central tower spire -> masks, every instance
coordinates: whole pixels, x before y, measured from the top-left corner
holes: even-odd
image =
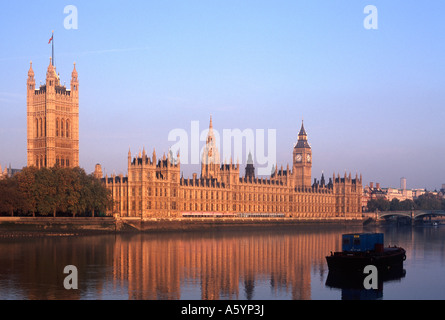
[[[215,136],[213,129],[212,117],[210,117],[210,121],[208,135],[207,134],[206,144],[203,151],[201,162],[201,176],[205,178],[216,177],[219,170],[220,162],[220,157]]]

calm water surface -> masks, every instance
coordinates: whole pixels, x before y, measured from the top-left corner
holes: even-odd
[[[418,299],[445,299],[445,226],[433,227],[383,227],[364,230],[360,227],[330,226],[319,226],[299,227],[293,230],[229,231],[195,233],[91,236],[85,237],[0,240],[0,299],[136,299],[161,300],[174,299],[228,299],[279,300],[302,299],[306,300],[375,299],[409,300]],[[380,282],[378,290],[367,290],[329,278],[325,256],[341,247],[341,234],[361,231],[385,233],[385,245],[402,245],[407,251],[407,258],[404,264],[404,274]],[[62,271],[66,265],[74,265],[78,268],[79,290],[66,290],[62,284],[66,275]]]

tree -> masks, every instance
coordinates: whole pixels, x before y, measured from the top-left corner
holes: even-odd
[[[414,201],[417,209],[422,210],[440,210],[442,207],[442,201],[443,199],[438,195],[436,195],[432,193],[426,193],[420,196]]]
[[[102,212],[106,211],[107,207],[112,206],[111,194],[109,190],[102,184],[100,180],[96,178],[92,175],[89,176],[91,196],[90,208],[94,217],[96,212]]]
[[[14,215],[14,211],[20,206],[20,191],[19,193],[16,179],[12,178],[7,178],[0,181],[0,212],[8,213],[12,216]]]
[[[388,210],[393,211],[399,211],[401,207],[400,202],[398,199],[394,198],[393,198],[390,203],[390,209]]]
[[[370,212],[375,212],[376,210],[383,211],[389,211],[390,209],[390,202],[384,198],[376,198],[378,199],[373,199],[369,200],[367,205],[369,213]]]
[[[83,169],[79,168],[62,168],[57,166],[50,169],[46,168],[38,169],[34,167],[25,168],[19,173],[12,178],[8,178],[0,181],[0,213],[7,213],[13,215],[15,211],[21,212],[28,215],[31,212],[34,217],[36,213],[47,216],[51,214],[55,217],[57,212],[70,214],[74,217],[77,215],[92,212],[93,216],[97,212],[105,211],[110,205],[111,197],[110,193],[102,183],[92,175],[87,175]]]
[[[26,214],[31,212],[33,217],[35,217],[36,208],[37,204],[36,191],[36,183],[35,179],[36,173],[38,169],[34,167],[25,167],[22,171],[16,174],[15,177],[18,183],[18,189],[21,195],[21,211]]]
[[[415,208],[415,204],[414,201],[410,200],[411,199],[407,199],[405,200],[400,202],[400,210],[403,211],[410,211],[414,209]]]
[[[37,171],[35,176],[36,202],[37,203],[36,208],[39,213],[46,216],[52,213],[55,218],[58,205],[60,201],[60,197],[57,192],[57,182],[53,171],[46,168],[42,168]]]

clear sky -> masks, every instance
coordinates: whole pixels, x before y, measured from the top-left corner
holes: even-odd
[[[362,173],[365,183],[379,182],[386,187],[399,187],[401,177],[406,177],[408,188],[438,189],[445,180],[445,89],[445,1],[358,0],[266,1],[257,0],[105,1],[46,1],[3,1],[0,15],[0,164],[20,168],[26,165],[26,79],[31,59],[37,84],[44,81],[51,51],[48,41],[53,29],[55,33],[55,58],[57,71],[68,88],[74,61],[79,74],[80,114],[80,166],[92,173],[95,163],[101,163],[106,173],[126,173],[128,149],[134,154],[144,147],[150,155],[155,147],[160,156],[174,143],[168,140],[168,133],[176,127],[190,132],[191,121],[199,121],[201,131],[207,127],[212,114],[214,129],[277,129],[276,157],[279,166],[291,165],[293,147],[303,119],[313,153],[313,177],[320,178],[322,171],[329,177],[334,173]],[[364,8],[371,4],[378,8],[378,30],[364,29]],[[64,7],[72,4],[78,9],[78,29],[66,29]]]

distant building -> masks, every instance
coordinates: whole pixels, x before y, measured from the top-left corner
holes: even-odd
[[[10,178],[13,176],[17,173],[21,171],[21,169],[15,169],[11,168],[11,165],[9,165],[9,168],[5,166],[4,170],[2,172],[2,168],[0,164],[0,180],[7,178],[7,177]]]
[[[401,182],[400,189],[405,190],[406,190],[407,186],[407,185],[406,181],[407,182],[406,178],[401,178]]]
[[[1,180],[7,177],[8,175],[7,169],[6,166],[3,172],[2,169],[1,165],[0,164],[0,180]]]
[[[374,186],[374,182],[370,182],[368,187],[368,185],[363,188],[363,192],[361,200],[362,211],[366,211],[367,205],[369,200],[381,198],[385,198],[386,196],[385,192],[380,188],[380,184],[378,183]]]
[[[413,201],[422,195],[426,193],[426,189],[407,189],[406,186],[407,178],[401,178],[401,182],[400,189],[394,188],[381,188],[379,183],[376,184],[375,188],[373,182],[370,183],[369,186],[365,186],[363,190],[362,201],[362,206],[364,210],[366,210],[368,201],[372,199],[384,198],[389,201],[396,199],[400,201],[409,200]],[[442,185],[443,189],[443,193],[445,196],[445,184]],[[438,194],[437,192],[434,194]]]

